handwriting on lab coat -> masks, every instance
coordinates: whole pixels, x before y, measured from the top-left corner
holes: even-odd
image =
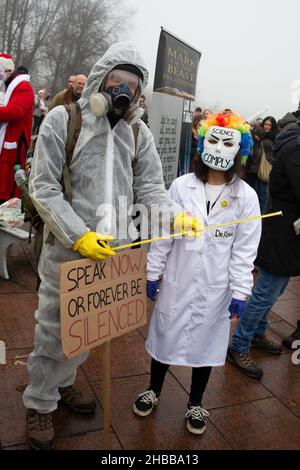
[[[226,229],[223,233],[221,230],[217,229],[216,230],[214,236],[216,238],[229,238],[233,237],[233,232],[226,231]]]

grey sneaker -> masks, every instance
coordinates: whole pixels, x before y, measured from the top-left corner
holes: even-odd
[[[143,417],[147,416],[148,415],[153,411],[155,405],[156,407],[159,399],[159,395],[156,395],[154,391],[152,390],[147,390],[139,395],[133,405],[133,412],[137,415]]]
[[[277,344],[268,339],[265,335],[261,335],[263,336],[254,336],[253,341],[252,339],[251,347],[271,354],[279,354],[282,352],[282,348],[280,344],[278,342]]]
[[[28,442],[31,448],[35,450],[52,450],[54,443],[54,432],[52,418],[53,413],[43,414],[38,413],[37,411],[32,409],[28,409],[27,414],[27,436]]]
[[[189,404],[185,416],[187,419],[187,423],[186,421],[188,431],[193,434],[198,435],[199,435],[203,434],[206,429],[206,422],[207,418],[209,415],[208,411],[203,408],[199,405],[197,406],[193,406]]]
[[[256,365],[255,361],[251,357],[250,353],[234,352],[229,347],[227,354],[227,359],[237,368],[242,372],[249,376],[249,377],[254,378],[260,380],[263,375],[263,370]]]

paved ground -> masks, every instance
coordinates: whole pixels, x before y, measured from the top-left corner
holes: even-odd
[[[134,416],[131,410],[133,399],[147,386],[149,378],[149,359],[144,348],[147,327],[112,341],[112,414],[111,449],[179,449],[300,449],[300,365],[292,365],[290,352],[286,348],[280,358],[253,351],[253,355],[264,371],[263,379],[259,382],[242,375],[230,364],[214,369],[205,395],[204,404],[210,414],[207,430],[201,438],[190,435],[185,428],[184,415],[189,390],[190,370],[180,367],[172,367],[168,373],[159,406],[153,414],[144,419]],[[16,245],[10,249],[8,263],[10,281],[0,278],[0,339],[5,340],[8,350],[8,364],[0,366],[0,437],[3,449],[27,449],[25,411],[22,404],[20,390],[26,382],[26,358],[33,346],[34,317],[33,313],[37,305],[37,297],[35,291],[35,277],[31,264],[30,250],[27,245]],[[80,386],[94,393],[99,403],[97,413],[91,417],[80,417],[64,409],[58,409],[56,416],[56,449],[103,449],[103,432],[101,402],[102,398],[102,347],[91,352],[89,360],[79,369],[78,380]],[[280,341],[293,331],[300,316],[300,278],[295,278],[290,283],[287,290],[274,307],[270,317],[269,336]],[[149,315],[152,306],[149,302]]]

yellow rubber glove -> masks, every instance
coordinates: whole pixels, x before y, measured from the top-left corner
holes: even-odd
[[[72,247],[74,251],[77,251],[84,257],[90,258],[94,260],[102,260],[107,258],[116,254],[109,246],[106,242],[113,240],[113,237],[106,235],[102,235],[95,232],[89,231],[78,240]]]
[[[175,217],[174,221],[173,222],[173,227],[174,233],[182,233],[187,231],[191,233],[185,234],[189,239],[190,238],[199,237],[202,235],[204,227],[202,221],[197,218],[187,214],[187,213],[183,212],[182,213]]]

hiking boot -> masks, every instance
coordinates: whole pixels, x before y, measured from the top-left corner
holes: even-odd
[[[88,414],[94,412],[96,405],[96,401],[91,397],[84,397],[82,392],[75,389],[72,385],[67,387],[59,388],[59,392],[61,396],[60,403],[65,405],[72,410],[79,413],[84,414]]]
[[[186,421],[188,431],[193,434],[198,435],[199,435],[203,434],[206,429],[206,422],[207,418],[209,415],[208,411],[203,408],[199,405],[197,406],[193,406],[190,404],[188,404],[187,411],[185,415],[186,419],[187,417],[187,423]]]
[[[53,413],[41,414],[36,411],[32,409],[28,409],[27,414],[27,436],[28,442],[31,448],[35,450],[52,450],[54,443],[54,432],[52,418]]]
[[[144,417],[150,414],[154,408],[154,406],[158,406],[159,395],[157,394],[152,390],[147,390],[139,395],[133,405],[133,411],[136,415]]]
[[[267,339],[265,335],[260,335],[262,336],[254,336],[253,341],[252,339],[251,347],[272,354],[279,354],[282,352],[282,348],[280,344],[277,344],[268,339]]]
[[[290,348],[294,347],[293,346],[293,342],[296,340],[300,340],[300,320],[298,320],[297,323],[297,329],[289,336],[283,339],[282,344],[287,347]]]
[[[263,370],[257,366],[255,362],[250,355],[250,353],[234,352],[229,347],[227,354],[227,359],[237,368],[242,372],[249,376],[249,377],[254,378],[260,380],[263,375]]]

